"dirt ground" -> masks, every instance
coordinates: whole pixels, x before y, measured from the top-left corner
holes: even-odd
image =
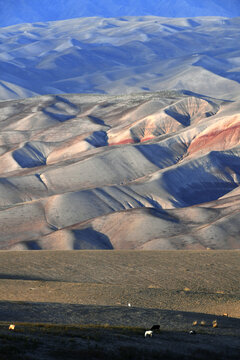
[[[87,358],[113,358],[120,359],[124,347],[127,359],[157,359],[160,355],[170,359],[189,358],[203,359],[210,356],[214,359],[238,359],[240,352],[240,288],[239,284],[240,264],[240,251],[205,251],[72,251],[0,252],[0,344],[3,355],[10,344],[28,339],[40,343],[38,356],[26,346],[22,359],[42,359],[45,350],[45,358],[67,358],[60,350],[68,348],[64,344],[70,342],[68,332],[60,329],[73,323],[75,327],[91,325],[95,327],[92,332],[87,339],[82,328],[71,339],[75,346],[69,357],[71,359],[79,358],[81,351],[89,351]],[[59,347],[53,346],[55,337],[61,335],[52,332],[47,336],[35,328],[39,323],[52,324],[48,327],[57,326],[62,335]],[[161,330],[159,334],[154,334],[153,339],[144,339],[144,331],[154,324],[160,324]],[[17,325],[15,333],[9,333],[7,328],[9,323],[21,324],[19,322],[33,325]],[[105,344],[103,329],[108,332],[106,336],[111,338],[111,346]],[[213,328],[212,323],[216,319],[219,327]],[[197,335],[190,335],[189,330],[194,330]],[[121,327],[121,334],[113,327]],[[10,352],[8,359],[15,355]],[[130,332],[126,327],[135,329]],[[197,320],[197,326],[191,325]],[[93,348],[99,350],[92,353]],[[200,321],[206,322],[201,326]]]
[[[240,318],[240,288],[239,284],[240,264],[240,251],[121,251],[33,251],[15,252],[1,251],[0,256],[0,301],[19,301],[92,305],[115,306],[124,306],[130,302],[133,306],[143,308],[154,308],[177,311],[198,312],[219,315],[227,313],[232,317]]]

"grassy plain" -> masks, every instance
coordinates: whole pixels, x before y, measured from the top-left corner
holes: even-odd
[[[130,359],[169,359],[190,358],[203,359],[210,356],[214,359],[237,359],[240,351],[240,290],[239,286],[240,258],[240,251],[211,251],[48,251],[0,252],[0,332],[1,360],[16,358],[16,351],[20,359],[76,359],[82,356],[89,359],[103,358]],[[144,339],[144,331],[154,324],[160,324],[161,330],[151,339]],[[9,332],[8,323],[17,323],[15,332]],[[212,328],[212,322],[217,319],[219,328]],[[188,335],[191,329],[196,331],[197,335]],[[196,327],[191,326],[194,320],[199,321]],[[200,326],[200,321],[205,321],[206,325]]]

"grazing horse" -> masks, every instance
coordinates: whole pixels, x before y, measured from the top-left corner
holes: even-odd
[[[153,325],[150,330],[159,330],[160,329],[160,325]]]
[[[153,335],[153,331],[151,330],[147,330],[146,332],[145,330],[145,335],[143,336],[148,337],[146,336],[152,337]]]

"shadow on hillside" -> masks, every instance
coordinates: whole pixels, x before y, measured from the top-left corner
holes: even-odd
[[[159,144],[143,144],[136,146],[135,145],[135,149],[139,151],[145,158],[160,169],[163,169],[173,165],[186,153],[187,149],[183,147],[181,151],[179,148],[178,156],[177,158],[173,150],[169,147],[162,146]]]
[[[0,321],[17,322],[34,322],[68,324],[79,324],[83,325],[92,324],[100,325],[107,324],[111,326],[127,326],[149,328],[154,324],[160,324],[162,330],[188,331],[193,328],[192,324],[196,319],[200,324],[200,321],[205,321],[207,325],[194,327],[196,331],[211,333],[222,335],[235,335],[239,337],[240,319],[201,313],[154,309],[123,306],[109,306],[87,305],[72,304],[52,303],[44,303],[22,302],[18,301],[14,302],[0,301]],[[212,327],[212,320],[217,320],[219,325],[217,330]]]
[[[87,228],[78,230],[71,230],[71,231],[74,236],[74,244],[73,246],[74,250],[95,249],[100,249],[109,250],[113,249],[113,247],[109,238],[104,234],[95,230],[90,227]]]
[[[0,273],[0,281],[1,279],[6,280],[18,280],[35,281],[60,281],[57,279],[50,278],[44,277],[44,278],[33,276],[26,275],[22,274],[23,275],[8,274],[4,274]]]
[[[13,151],[12,155],[15,161],[23,168],[30,168],[39,166],[46,165],[46,159],[44,154],[31,143],[26,143],[24,146],[18,149]]]
[[[213,56],[215,57],[217,53],[208,52],[204,52],[202,58],[191,65],[198,67],[201,67],[205,69],[210,72],[227,79],[230,80],[240,83],[240,71],[232,71],[232,64],[227,64],[227,62],[223,59],[217,59],[219,60],[219,64],[217,65],[208,60],[209,59]],[[234,53],[235,49],[233,48],[228,51]]]
[[[168,115],[173,118],[181,124],[186,127],[190,125],[191,123],[191,118],[189,114],[186,115],[184,114],[179,113],[169,108],[170,109],[165,109],[164,112]]]
[[[54,119],[55,120],[59,121],[61,123],[72,119],[76,117],[75,115],[67,115],[59,113],[55,113],[48,111],[44,109],[41,111],[47,116]]]

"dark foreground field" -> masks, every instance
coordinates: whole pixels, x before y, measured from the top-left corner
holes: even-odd
[[[185,332],[161,330],[159,333],[154,334],[153,338],[145,338],[143,336],[145,329],[140,327],[112,326],[107,325],[99,326],[38,324],[18,323],[15,332],[8,332],[6,325],[2,323],[0,328],[1,360],[9,360],[16,359],[25,360],[34,359],[38,360],[49,359],[208,359],[239,359],[239,337],[235,336],[215,334],[209,334],[207,329],[197,329],[197,335],[191,335]]]
[[[118,251],[84,251],[46,252],[0,252],[0,359],[161,359],[239,359],[240,349],[240,291],[239,287],[240,251],[217,251],[193,252],[171,251],[138,252]],[[144,339],[144,331],[154,324],[161,324],[161,330],[151,339]],[[7,329],[10,323],[16,324],[15,331],[11,332]],[[212,328],[212,320],[218,320],[218,328]],[[191,329],[196,330],[196,335],[188,334]],[[193,321],[198,321],[197,326],[192,325]],[[201,321],[205,321],[204,326],[199,325]]]

